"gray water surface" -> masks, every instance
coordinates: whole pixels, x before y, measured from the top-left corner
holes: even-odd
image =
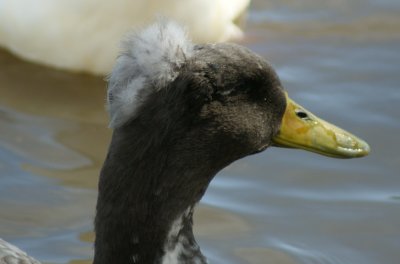
[[[288,0],[254,0],[247,18],[246,37],[241,43],[268,59],[275,67],[291,97],[305,107],[321,117],[356,134],[371,144],[371,155],[363,159],[343,160],[332,159],[297,150],[271,148],[262,153],[237,161],[217,175],[203,199],[195,218],[196,232],[201,246],[212,263],[355,264],[398,264],[400,260],[400,140],[400,2],[393,0],[377,1],[355,0],[346,1]],[[0,236],[22,248],[41,261],[48,263],[91,263],[93,238],[92,229],[98,175],[110,137],[104,105],[105,84],[103,79],[87,75],[62,72],[20,61],[4,51],[0,51]]]

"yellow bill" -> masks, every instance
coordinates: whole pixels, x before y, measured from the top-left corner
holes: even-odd
[[[290,99],[286,93],[287,105],[286,110],[284,115],[279,133],[272,139],[275,146],[297,148],[315,152],[327,156],[338,158],[353,158],[366,156],[370,151],[369,144],[348,132],[329,123],[317,117]]]

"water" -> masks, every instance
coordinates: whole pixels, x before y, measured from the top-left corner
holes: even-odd
[[[371,144],[372,152],[367,158],[352,160],[335,160],[302,151],[272,148],[263,153],[240,160],[224,170],[215,178],[202,201],[195,218],[196,231],[200,244],[212,263],[261,263],[398,264],[400,257],[400,156],[399,152],[400,112],[400,4],[394,0],[377,1],[351,0],[324,1],[308,0],[265,1],[255,0],[249,12],[244,44],[268,59],[276,68],[291,97],[318,115],[358,135]],[[89,263],[92,256],[92,228],[98,172],[103,160],[111,132],[106,128],[107,118],[103,108],[105,84],[102,79],[82,74],[66,73],[23,62],[2,51],[0,55],[0,209],[0,233],[3,238],[19,246],[37,258],[48,263]]]

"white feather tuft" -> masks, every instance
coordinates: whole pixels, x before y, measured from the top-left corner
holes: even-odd
[[[165,20],[159,20],[159,21],[137,33],[138,32],[129,33],[121,43],[121,53],[117,60],[115,65],[109,78],[109,82],[107,102],[111,120],[110,127],[116,128],[124,123],[135,114],[136,110],[142,101],[152,92],[163,88],[178,76],[180,66],[190,57],[192,53],[193,45],[188,38],[185,30],[180,26],[173,22]]]

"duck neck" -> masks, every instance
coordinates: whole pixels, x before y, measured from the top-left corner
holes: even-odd
[[[176,143],[154,134],[138,126],[133,129],[125,128],[115,130],[108,154],[100,175],[99,188],[95,226],[96,235],[94,264],[112,263],[119,264],[133,263],[137,264],[199,263],[207,263],[194,238],[192,230],[192,219],[194,206],[200,199],[204,193],[210,181],[221,166],[211,165],[209,161],[216,160],[212,155],[213,151],[204,152],[199,148],[194,152],[192,146],[197,144],[192,139],[185,144],[185,139],[180,138]],[[146,134],[146,139],[140,136]]]

